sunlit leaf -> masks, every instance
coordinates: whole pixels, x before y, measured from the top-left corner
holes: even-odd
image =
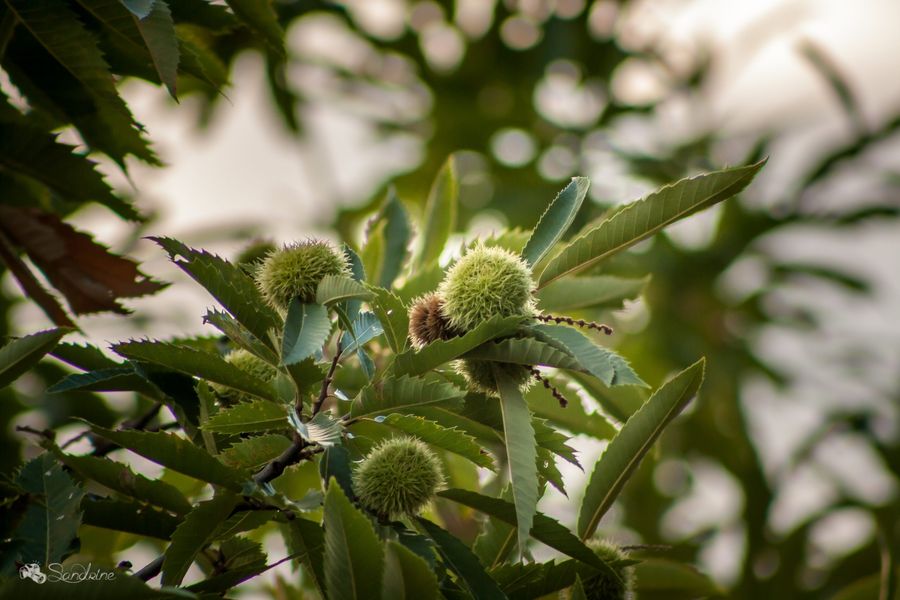
[[[203,426],[204,430],[226,434],[236,434],[266,431],[274,429],[284,429],[287,425],[287,411],[285,406],[265,400],[257,400],[252,402],[243,402],[227,407],[222,408],[218,413],[210,417]]]
[[[438,260],[450,235],[455,228],[459,190],[456,173],[455,159],[452,155],[447,160],[437,175],[433,183],[426,203],[422,230],[420,236],[421,248],[414,263],[417,268],[427,267]]]
[[[61,338],[71,330],[67,328],[55,328],[12,340],[0,348],[0,388],[7,386],[30,368],[55,347]]]
[[[550,204],[540,218],[522,252],[523,257],[528,265],[532,266],[538,263],[562,237],[571,225],[585,197],[590,186],[590,180],[585,177],[575,177],[569,185],[565,187]]]

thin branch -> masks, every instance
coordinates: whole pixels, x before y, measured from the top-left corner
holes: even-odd
[[[146,582],[160,574],[164,559],[164,555],[161,555],[149,563],[144,567],[135,573],[135,577]]]
[[[51,441],[55,440],[55,435],[53,431],[45,429],[43,430],[39,430],[31,427],[27,425],[22,425],[20,426],[16,426],[16,431],[29,433],[35,435],[45,438]]]
[[[322,406],[329,395],[329,387],[332,382],[340,359],[343,351],[341,344],[340,337],[337,343],[337,347],[328,372],[324,380],[319,394],[312,406],[312,416],[314,416],[321,410]]]

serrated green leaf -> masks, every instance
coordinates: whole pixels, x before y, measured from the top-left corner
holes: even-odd
[[[541,288],[562,277],[590,267],[607,258],[654,234],[670,224],[731,197],[743,190],[764,165],[765,160],[752,165],[721,170],[682,180],[664,187],[642,199],[620,209],[594,229],[576,238],[551,260],[540,275],[538,287]]]
[[[54,348],[62,337],[72,330],[68,328],[54,328],[12,340],[0,349],[0,388],[7,386],[29,369]]]
[[[292,555],[298,555],[296,559],[303,564],[306,570],[306,575],[310,577],[323,599],[325,594],[324,550],[325,545],[323,528],[318,524],[298,517],[291,520],[283,527],[286,532],[284,538],[287,546]]]
[[[57,136],[48,133],[25,122],[1,122],[0,127],[0,164],[11,172],[26,176],[44,185],[64,199],[71,202],[96,202],[108,208],[124,219],[136,221],[142,217],[131,204],[116,196],[96,167],[96,163],[81,155],[73,153],[74,146],[58,143]]]
[[[278,17],[269,0],[226,0],[227,4],[240,19],[263,38],[272,50],[280,56],[284,56],[284,33],[278,21]]]
[[[371,385],[365,387],[351,405],[350,414],[351,418],[357,418],[404,410],[417,406],[425,406],[458,401],[464,396],[464,392],[448,383],[432,378],[402,376],[398,377],[391,376],[384,379],[379,386]]]
[[[618,430],[600,413],[586,411],[579,397],[570,397],[567,406],[563,407],[549,399],[549,394],[543,388],[535,387],[526,395],[526,399],[533,414],[553,424],[557,428],[562,428],[574,434],[588,435],[596,439],[611,439]]]
[[[520,339],[509,339],[483,344],[465,355],[468,358],[526,365],[532,366],[539,365],[562,369],[577,370],[583,370],[581,363],[571,354],[533,338],[524,338]]]
[[[518,546],[520,553],[524,552],[532,525],[538,501],[537,456],[535,434],[531,421],[531,415],[517,384],[501,369],[493,366],[494,376],[497,381],[504,429],[504,440],[507,453],[508,467],[515,509]]]
[[[15,478],[15,483],[19,488],[35,497],[28,507],[14,535],[22,544],[18,553],[23,563],[37,562],[44,565],[54,562],[61,562],[71,551],[71,546],[76,537],[81,520],[80,505],[84,492],[61,467],[51,452],[45,452],[26,463]]]
[[[384,204],[380,210],[377,218],[383,225],[381,230],[384,240],[384,251],[380,271],[377,277],[372,272],[369,278],[383,288],[390,289],[394,281],[402,271],[409,252],[408,248],[411,237],[411,226],[406,209],[397,197],[392,188],[388,193]]]
[[[178,42],[170,9],[164,0],[155,0],[149,14],[145,17],[137,20],[137,26],[151,56],[156,71],[172,96],[177,97],[177,75],[180,56]]]
[[[625,300],[633,300],[641,294],[649,281],[649,277],[636,279],[605,275],[574,277],[558,279],[537,292],[538,305],[542,310],[553,313],[565,313],[589,308],[618,309],[622,307]]]
[[[122,367],[125,363],[118,362],[105,355],[100,348],[87,343],[81,344],[62,342],[51,350],[49,354],[70,365],[84,371],[107,369]]]
[[[148,148],[139,131],[127,106],[118,93],[112,76],[94,37],[79,21],[66,2],[62,0],[7,0],[7,5],[41,48],[49,54],[63,70],[63,75],[72,79],[75,85],[83,88],[77,92],[94,105],[101,128],[84,129],[85,121],[76,123],[82,131],[90,144],[107,153],[120,165],[124,165],[124,155],[132,154],[152,164],[158,164],[158,160]]]
[[[437,525],[428,520],[417,516],[416,521],[420,528],[435,542],[444,562],[459,576],[461,582],[475,600],[505,600],[506,596],[495,581],[487,574],[478,559],[467,546],[455,537]]]
[[[165,395],[151,383],[138,374],[131,366],[127,366],[68,375],[47,389],[48,393],[62,393],[76,390],[101,392],[118,391],[136,391],[157,399],[162,399]]]
[[[233,342],[242,348],[261,358],[266,362],[273,365],[279,362],[278,356],[269,346],[265,345],[228,313],[214,309],[208,309],[203,318],[204,324],[208,323],[213,325]]]
[[[472,549],[486,567],[490,570],[506,562],[509,556],[516,549],[516,528],[515,523],[511,524],[492,516],[487,515],[480,532],[473,544]],[[505,502],[510,503],[512,499],[511,487],[507,483],[499,497]]]
[[[434,180],[427,199],[425,209],[421,235],[421,248],[414,265],[417,270],[437,262],[456,224],[457,207],[459,190],[456,173],[455,158],[451,155],[444,164]]]
[[[134,473],[129,466],[104,458],[92,456],[76,456],[64,453],[57,446],[50,444],[49,449],[64,464],[83,478],[96,482],[110,489],[133,498],[168,510],[178,514],[183,514],[189,511],[191,506],[182,493],[164,481],[148,479],[142,475]]]
[[[513,316],[511,317],[494,317],[482,323],[464,335],[447,340],[439,340],[427,345],[419,350],[412,349],[397,355],[392,368],[395,375],[415,375],[422,374],[459,357],[488,341],[514,333],[525,319],[524,317]]]
[[[408,311],[406,307],[397,295],[386,289],[373,286],[366,286],[374,295],[369,301],[374,312],[382,325],[388,345],[394,353],[400,353],[406,350],[408,343],[408,332],[409,326]]]
[[[330,306],[336,303],[354,299],[367,300],[371,298],[372,294],[363,283],[352,278],[344,276],[334,275],[327,275],[322,279],[317,289],[316,300],[317,304],[326,305]]]
[[[331,479],[335,480],[342,489],[348,498],[356,498],[352,483],[352,462],[349,451],[345,446],[340,445],[336,445],[326,449],[319,464],[319,472],[322,480],[326,487],[330,485]]]
[[[282,345],[282,362],[285,366],[297,363],[322,351],[323,346],[331,331],[331,322],[326,308],[320,304],[306,304],[295,298],[290,304],[285,323]]]
[[[641,460],[665,428],[681,411],[696,394],[703,380],[705,367],[705,359],[701,359],[659,388],[648,400],[626,423],[610,443],[596,464],[586,489],[578,516],[578,533],[582,540],[589,539],[594,533],[602,517],[610,507],[628,479],[637,468]]]
[[[565,483],[552,452],[543,447],[538,446],[536,450],[537,454],[536,462],[538,474],[540,479],[539,485],[544,485],[545,482],[551,485],[564,496],[568,497],[565,487]]]
[[[226,434],[236,434],[266,431],[274,429],[284,429],[287,425],[287,411],[285,406],[265,400],[258,400],[251,402],[244,402],[222,409],[216,414],[210,417],[202,427],[208,431]]]
[[[569,596],[570,600],[588,600],[586,595],[579,575],[576,574],[576,577]]]
[[[398,542],[389,540],[385,548],[385,568],[384,587],[382,591],[382,598],[394,600],[436,600],[441,597],[436,576],[427,562]]]
[[[255,436],[240,440],[228,448],[222,450],[219,456],[227,465],[243,469],[253,469],[269,462],[274,459],[291,446],[291,442],[286,436],[278,434],[264,434],[266,435]]]
[[[571,225],[584,200],[590,186],[590,180],[585,177],[575,177],[557,196],[547,208],[540,218],[522,252],[522,256],[528,265],[532,266],[538,263],[562,237]]]
[[[243,470],[227,467],[200,447],[179,436],[163,432],[149,432],[130,430],[113,431],[91,424],[91,429],[97,434],[156,463],[199,480],[223,486],[239,492],[248,476]]]
[[[229,493],[220,493],[210,500],[201,503],[188,514],[172,535],[171,543],[165,552],[162,568],[162,585],[179,585],[193,562],[195,557],[214,537],[216,532],[225,520],[230,516],[238,501],[236,495]]]
[[[112,347],[117,354],[130,359],[149,362],[166,368],[227,386],[261,398],[274,401],[277,399],[273,387],[255,376],[236,367],[218,356],[201,351],[191,347],[158,341],[147,340],[118,343]]]
[[[531,330],[536,333],[538,338],[552,343],[565,350],[579,362],[584,369],[599,379],[608,386],[615,385],[631,385],[648,386],[636,374],[625,359],[611,350],[598,346],[581,332],[571,327],[556,325],[548,325],[540,324],[532,326]]]
[[[576,536],[557,521],[537,511],[531,531],[532,537],[564,554],[602,571],[619,580],[614,570],[602,560]],[[511,503],[504,500],[490,497],[471,491],[459,489],[449,489],[437,493],[440,496],[472,508],[513,525],[517,523],[516,507]]]
[[[83,499],[81,506],[83,512],[82,523],[86,525],[148,537],[161,540],[168,540],[181,521],[180,517],[173,516],[171,513],[149,506],[143,502],[119,500],[108,498],[95,498],[88,496]]]
[[[215,255],[191,248],[172,238],[158,237],[149,237],[168,253],[172,262],[199,283],[240,323],[256,338],[274,350],[269,334],[270,330],[280,331],[282,320],[272,309],[267,306],[254,282],[242,269]]]
[[[483,450],[475,441],[473,437],[460,430],[443,426],[434,421],[428,420],[419,416],[395,413],[391,413],[384,417],[382,423],[396,429],[413,435],[427,443],[459,455],[482,467],[495,470],[494,462],[488,453]]]
[[[348,500],[340,485],[328,484],[324,505],[325,553],[324,567],[327,595],[330,600],[354,600],[378,597],[381,587],[384,560],[382,546],[368,518]]]

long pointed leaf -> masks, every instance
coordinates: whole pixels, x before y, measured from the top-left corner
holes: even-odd
[[[421,236],[421,248],[415,263],[417,270],[437,262],[456,223],[457,205],[459,193],[454,156],[450,156],[440,170],[433,183],[426,204]]]
[[[24,373],[55,347],[61,338],[72,330],[68,328],[56,328],[15,339],[0,348],[0,388],[4,387]]]
[[[594,533],[602,517],[610,507],[629,478],[637,468],[641,460],[661,434],[663,430],[681,411],[696,394],[704,378],[705,359],[701,359],[659,388],[637,412],[631,416],[606,449],[595,467],[585,492],[578,518],[578,533],[582,540],[590,538]]]
[[[585,177],[575,177],[570,184],[563,189],[543,213],[526,245],[522,252],[523,257],[528,265],[532,266],[539,262],[562,237],[571,225],[585,197],[590,186],[590,180]]]
[[[493,367],[494,375],[498,385],[503,422],[510,480],[515,508],[518,546],[520,554],[524,552],[532,526],[538,499],[537,454],[534,430],[532,426],[530,411],[516,383],[499,368]]]
[[[162,569],[162,585],[179,585],[193,562],[194,558],[213,537],[222,524],[231,514],[237,503],[237,497],[230,493],[222,493],[208,501],[202,502],[188,514],[172,535],[172,541],[166,551]]]
[[[305,304],[298,299],[294,299],[290,305],[285,323],[282,347],[282,364],[291,365],[299,362],[322,351],[323,346],[331,330],[331,322],[326,308],[320,304]]]
[[[538,288],[541,288],[562,277],[588,268],[605,259],[652,235],[672,223],[733,196],[744,189],[764,165],[765,160],[752,165],[721,170],[686,179],[664,187],[646,197],[620,209],[596,228],[575,239],[551,260],[540,276]]]

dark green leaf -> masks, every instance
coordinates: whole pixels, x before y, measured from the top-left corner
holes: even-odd
[[[496,583],[485,571],[478,559],[467,546],[455,537],[437,525],[426,519],[419,517],[415,520],[421,528],[437,545],[438,550],[446,564],[459,576],[461,581],[475,600],[502,600],[507,598]]]
[[[697,393],[704,377],[705,360],[701,359],[659,388],[650,398],[625,424],[606,449],[595,467],[585,492],[578,518],[578,533],[582,540],[589,539],[594,533],[602,517],[610,507],[628,479],[637,468],[641,460],[661,434],[666,425],[671,422]]]
[[[243,484],[248,478],[246,474],[240,470],[227,467],[204,450],[181,437],[163,432],[148,432],[128,430],[114,431],[91,424],[92,430],[97,434],[154,462],[191,477],[238,491],[242,489]]]
[[[379,386],[371,385],[365,387],[351,405],[350,416],[356,418],[407,409],[414,406],[421,406],[445,403],[460,400],[465,393],[448,383],[432,378],[402,376],[400,377],[387,377]]]
[[[233,434],[268,431],[274,429],[284,429],[287,425],[287,411],[285,406],[265,400],[257,400],[252,402],[243,402],[223,409],[209,418],[203,426],[205,430],[218,433]]]
[[[600,275],[559,279],[539,290],[536,296],[540,309],[552,313],[562,313],[591,308],[618,309],[622,307],[624,300],[633,300],[641,294],[649,280],[649,276],[639,279],[622,278],[617,276]]]
[[[267,434],[243,439],[221,451],[220,457],[227,465],[244,469],[253,469],[269,462],[277,457],[291,445],[291,441],[286,436],[278,434]]]
[[[382,592],[382,598],[394,600],[437,600],[440,596],[437,579],[433,571],[427,562],[404,546],[394,541],[389,541],[386,546],[384,588]]]
[[[331,330],[331,322],[328,316],[327,310],[322,304],[306,304],[297,299],[293,299],[289,308],[285,324],[282,348],[282,363],[286,365],[294,364],[321,351],[326,340]]]
[[[263,38],[273,51],[280,55],[284,55],[284,33],[279,25],[276,13],[268,0],[225,0],[228,5],[238,17]]]
[[[182,519],[169,513],[136,501],[125,501],[108,498],[98,498],[85,497],[82,503],[83,516],[82,520],[85,525],[129,533],[139,536],[144,536],[162,540],[168,540]]]
[[[543,213],[526,245],[522,252],[523,257],[528,265],[532,266],[538,263],[562,237],[571,225],[577,213],[581,206],[590,186],[590,180],[585,177],[575,177],[570,184],[563,189]]]
[[[19,338],[13,339],[0,349],[0,388],[7,386],[29,369],[54,348],[62,337],[72,330],[68,328],[55,328]]]
[[[237,497],[230,493],[220,493],[212,499],[201,503],[188,514],[172,535],[170,544],[164,553],[165,558],[162,567],[162,582],[164,586],[179,585],[193,562],[195,556],[212,540],[223,521],[229,517],[237,504]]]
[[[324,599],[325,595],[324,548],[325,544],[322,527],[317,523],[301,518],[294,518],[284,526],[286,531],[285,542],[292,555],[298,555],[297,559],[304,565],[307,575],[312,578],[316,588]]]
[[[378,597],[381,587],[384,560],[382,546],[368,518],[353,506],[340,486],[332,482],[326,491],[323,523],[325,530],[325,557],[324,566],[327,595],[330,600],[353,600]]]

